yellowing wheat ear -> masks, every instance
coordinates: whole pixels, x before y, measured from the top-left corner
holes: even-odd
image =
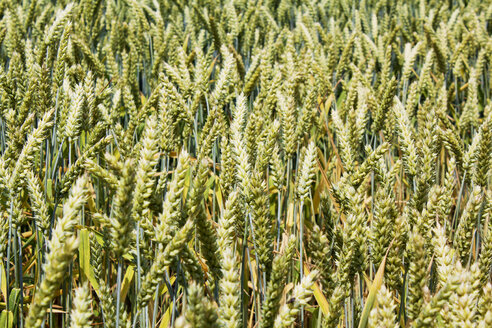
[[[87,176],[80,177],[72,189],[69,197],[63,207],[63,216],[58,220],[52,236],[48,244],[49,249],[43,269],[45,275],[34,297],[34,299],[29,309],[29,313],[26,319],[26,325],[32,327],[41,327],[50,303],[65,274],[67,269],[78,246],[78,240],[74,232],[75,225],[79,223],[79,215],[87,199]]]

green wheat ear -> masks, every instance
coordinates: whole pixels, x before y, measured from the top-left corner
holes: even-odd
[[[91,316],[92,316],[91,305],[91,300],[89,292],[89,288],[87,284],[76,289],[73,308],[71,316],[71,321],[70,328],[86,328],[91,327],[92,323]]]
[[[283,305],[280,309],[278,314],[275,320],[274,327],[276,328],[285,327],[289,327],[294,321],[300,310],[300,307],[308,303],[312,295],[312,290],[314,281],[317,275],[317,271],[313,271],[304,277],[299,284],[296,285],[292,294],[292,299],[295,301]]]

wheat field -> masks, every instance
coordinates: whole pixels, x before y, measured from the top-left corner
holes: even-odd
[[[492,1],[471,0],[79,0],[0,0],[0,328],[124,327],[239,328],[492,327],[492,112],[490,71],[492,56]]]

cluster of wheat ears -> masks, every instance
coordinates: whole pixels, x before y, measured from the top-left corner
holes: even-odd
[[[0,0],[0,328],[74,327],[219,327],[223,328],[340,327],[492,327],[492,112],[490,71],[492,56],[492,3],[488,0],[106,0]]]

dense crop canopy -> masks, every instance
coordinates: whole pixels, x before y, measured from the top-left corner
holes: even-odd
[[[339,327],[492,327],[492,113],[490,67],[492,60],[492,5],[490,1],[384,0],[108,0],[0,0],[0,328],[131,327],[218,327],[222,328]]]

